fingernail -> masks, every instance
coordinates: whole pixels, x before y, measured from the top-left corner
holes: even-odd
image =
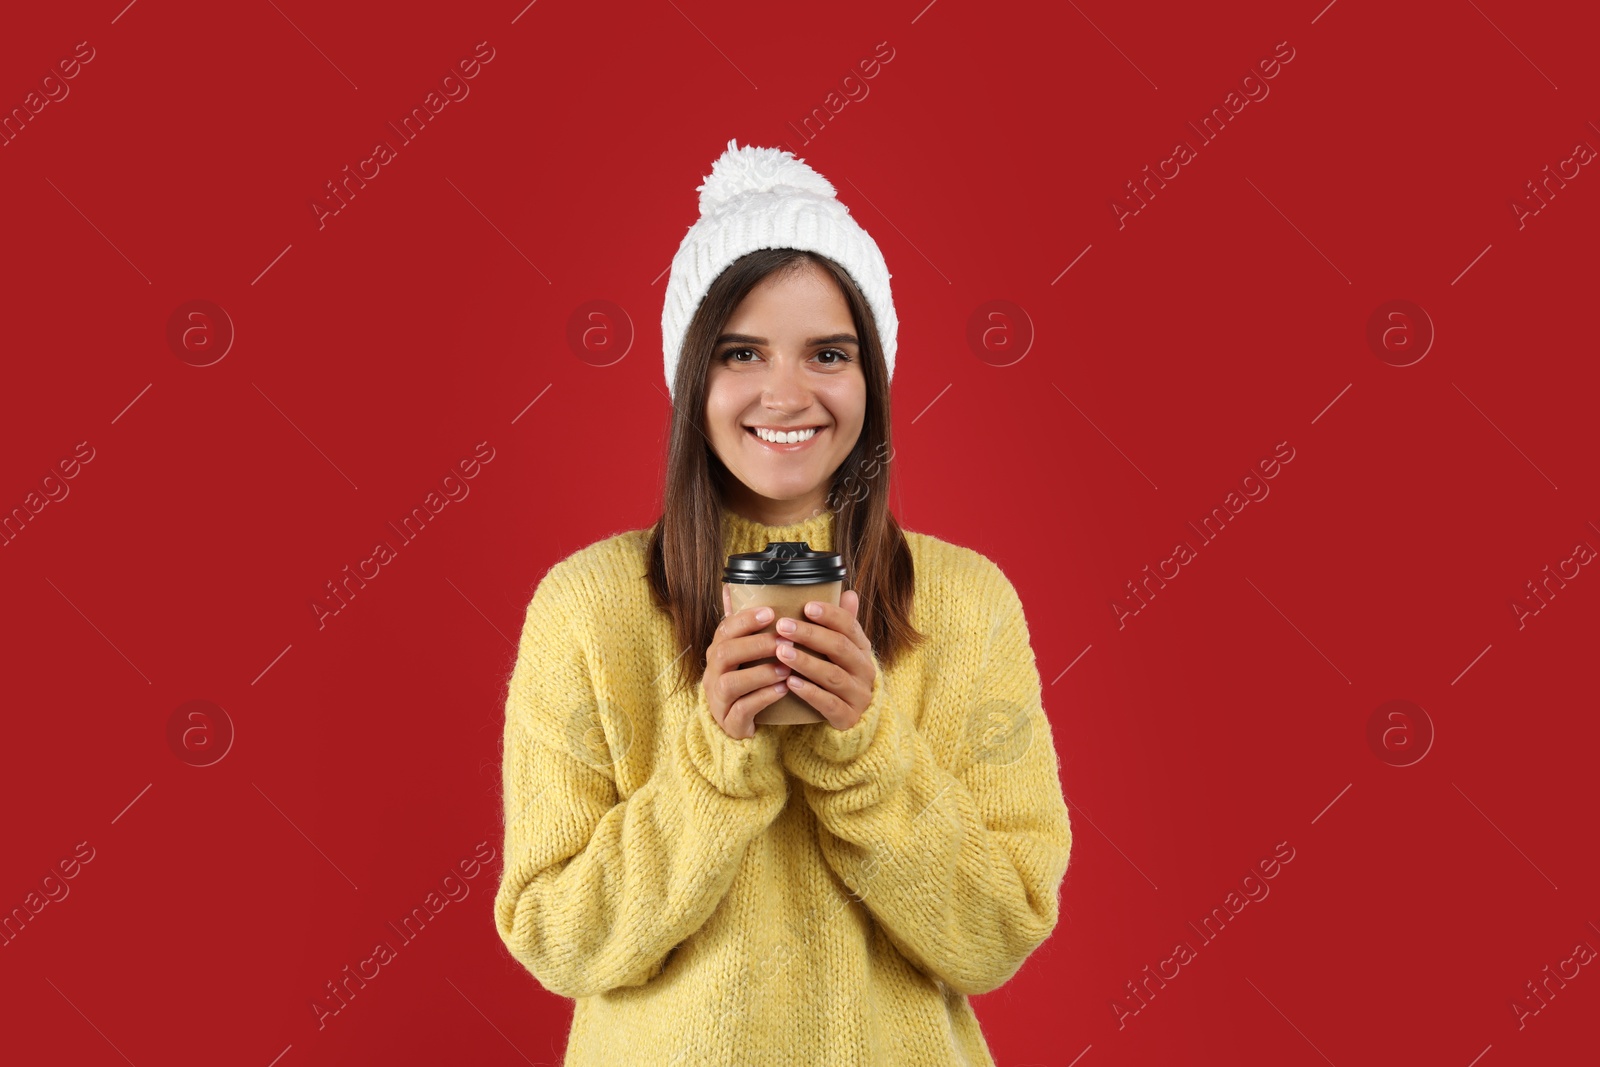
[[[772,609],[768,607],[761,607],[756,614],[756,621],[764,624],[772,620],[774,614]]]
[[[786,692],[787,684],[783,682],[773,685],[773,692],[781,693]]]
[[[796,625],[795,620],[786,618],[778,620],[777,627],[778,632],[786,634],[791,634],[795,631]]]
[[[822,608],[820,604],[816,603],[808,603],[805,608],[806,615],[814,618],[819,617],[822,613]]]
[[[776,672],[779,677],[786,677],[791,673],[792,668],[782,665],[777,665]]]
[[[787,642],[779,642],[777,649],[777,655],[785,659],[792,658],[795,654],[793,643]]]

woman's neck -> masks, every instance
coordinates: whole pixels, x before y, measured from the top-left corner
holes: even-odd
[[[722,498],[725,507],[752,522],[774,527],[785,527],[808,521],[827,506],[827,494],[820,486],[806,497],[790,500],[774,500],[755,494],[741,483],[736,482]]]
[[[835,514],[827,509],[819,509],[813,514],[800,516],[796,521],[783,524],[770,524],[747,518],[732,507],[724,506],[722,510],[722,527],[724,552],[728,554],[763,551],[769,542],[805,542],[814,551],[835,551]]]

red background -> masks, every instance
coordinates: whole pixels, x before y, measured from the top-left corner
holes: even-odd
[[[95,56],[0,152],[7,213],[2,509],[20,508],[82,441],[93,457],[0,548],[0,594],[7,605],[3,911],[19,908],[84,841],[94,855],[0,952],[7,1059],[95,1064],[557,1063],[571,1014],[502,949],[489,908],[500,866],[499,751],[505,689],[524,606],[548,565],[576,548],[656,518],[668,416],[658,330],[666,267],[697,208],[694,189],[728,141],[789,146],[827,177],[886,253],[900,317],[893,506],[905,525],[984,552],[1008,571],[1026,606],[1076,835],[1057,931],[1012,982],[975,1003],[999,1064],[1552,1064],[1593,1058],[1600,980],[1587,966],[1520,1024],[1511,1003],[1582,944],[1600,947],[1600,867],[1592,844],[1598,577],[1582,569],[1520,625],[1511,600],[1600,534],[1593,435],[1595,242],[1600,180],[1587,166],[1520,223],[1511,203],[1582,142],[1600,147],[1592,25],[1566,9],[1504,3],[1116,5],[642,3],[210,4],[113,1],[9,11],[0,41],[0,108],[15,108],[84,40]],[[320,229],[310,203],[482,41],[495,50],[469,87]],[[310,604],[483,441],[494,451],[458,501],[320,628]],[[1267,88],[1122,226],[1111,204],[1282,43],[1294,50]],[[1189,531],[1283,441],[1295,455],[1211,545]],[[1212,944],[1191,929],[1283,841],[1294,856]],[[494,856],[411,944],[390,929],[483,843]],[[311,1003],[382,938],[399,955],[320,1028]],[[1110,604],[1183,538],[1199,555],[1120,627]],[[894,56],[807,140],[793,128],[882,43]],[[1113,1003],[1182,938],[1198,956],[1119,1023]],[[219,323],[170,344],[168,320],[191,299],[220,306],[236,337],[215,363]],[[1392,299],[1420,306],[1437,335],[1421,360],[1417,316],[1375,348],[1367,324]],[[597,299],[624,312],[589,349],[568,342],[574,312]],[[994,299],[1022,309],[976,349],[968,329]],[[1418,707],[1371,742],[1372,717],[1392,699]],[[216,705],[186,737],[172,732],[195,700]]]

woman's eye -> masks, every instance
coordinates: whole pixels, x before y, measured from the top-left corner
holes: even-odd
[[[852,357],[838,349],[828,349],[818,353],[819,362],[826,366],[836,366],[853,361]],[[746,348],[736,348],[723,351],[720,357],[721,361],[726,362],[745,363],[751,361],[735,358],[742,354],[756,355],[753,350]],[[829,355],[838,357],[830,360],[820,358]]]

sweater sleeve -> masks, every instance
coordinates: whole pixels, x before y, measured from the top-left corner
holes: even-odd
[[[1040,680],[1021,603],[1009,580],[990,562],[979,577],[990,624],[944,656],[944,662],[968,675],[942,692],[964,704],[955,714],[923,715],[923,721],[949,721],[965,735],[942,747],[957,752],[950,767],[943,766],[908,708],[896,702],[879,667],[870,703],[855,727],[841,731],[826,723],[805,724],[782,745],[783,764],[799,779],[819,822],[819,845],[828,864],[863,902],[900,952],[920,971],[960,994],[977,995],[1003,986],[1053,930],[1058,918],[1058,895],[1070,854],[1071,830],[1048,719],[1042,707]]]
[[[615,772],[629,745],[653,734],[629,723],[664,714],[652,684],[597,697],[583,638],[589,620],[579,588],[559,562],[539,584],[528,608],[507,697],[503,745],[504,867],[493,905],[502,943],[547,990],[572,999],[644,983],[659,974],[673,949],[703,925],[727,893],[748,843],[772,822],[785,804],[788,788],[772,730],[760,728],[751,739],[731,739],[713,719],[702,682],[694,708],[672,735],[652,774],[625,799],[618,795]]]

